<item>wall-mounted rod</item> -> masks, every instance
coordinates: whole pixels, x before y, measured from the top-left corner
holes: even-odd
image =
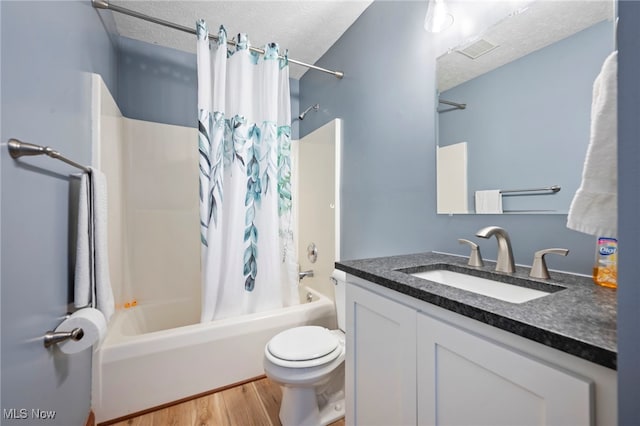
[[[300,114],[299,113],[298,119],[302,121],[305,117],[308,112],[312,110],[317,111],[319,110],[319,104],[316,104],[309,107]]]
[[[181,31],[196,35],[196,29],[154,17],[129,9],[109,3],[109,0],[92,0],[93,7],[99,9],[106,9],[110,10],[150,22],[161,25]],[[288,58],[288,62],[333,75],[338,79],[342,79],[345,74],[341,71],[336,71],[327,69],[310,64],[305,63],[294,59]],[[249,47],[250,50],[261,55],[265,53],[263,49],[253,47]],[[228,40],[226,43],[234,47],[238,44],[233,40]],[[209,38],[217,41],[219,36],[209,33]],[[283,55],[278,58],[284,59]]]
[[[504,194],[511,193],[532,192],[547,192],[556,193],[560,191],[561,187],[557,185],[554,185],[550,187],[540,188],[527,189],[505,190],[501,190],[500,193]]]
[[[467,104],[465,103],[459,103],[442,99],[439,99],[439,103],[448,105],[453,106],[458,109],[466,109]]]
[[[84,336],[84,332],[82,328],[75,328],[69,332],[59,332],[49,331],[45,334],[44,339],[44,345],[46,349],[53,345],[69,340],[80,341]]]
[[[73,161],[65,157],[58,152],[47,146],[47,147],[37,145],[20,141],[16,139],[9,139],[8,146],[9,152],[12,158],[16,159],[25,156],[30,156],[45,155],[62,161],[70,165],[86,172],[90,172],[90,168],[87,167]]]

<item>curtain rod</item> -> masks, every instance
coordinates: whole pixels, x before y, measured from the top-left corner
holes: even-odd
[[[106,9],[110,10],[144,20],[150,22],[161,25],[181,31],[196,35],[197,34],[195,29],[168,21],[150,16],[136,11],[115,5],[110,4],[109,0],[92,0],[93,7],[97,9]],[[341,71],[335,71],[326,69],[289,58],[287,58],[288,62],[315,70],[334,75],[337,79],[342,79],[345,74]],[[252,47],[248,47],[252,51],[261,54],[265,53],[263,49]],[[208,37],[216,41],[218,40],[218,36],[209,32]],[[228,40],[227,44],[235,47],[237,43],[233,40]],[[280,54],[279,59],[285,59]]]

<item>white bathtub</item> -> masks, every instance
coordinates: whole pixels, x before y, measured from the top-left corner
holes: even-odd
[[[98,422],[107,421],[260,376],[264,374],[262,364],[264,346],[271,337],[289,327],[311,324],[335,328],[335,310],[333,302],[326,297],[309,289],[301,288],[301,298],[305,300],[300,305],[203,324],[197,323],[200,314],[189,301],[180,301],[169,304],[144,304],[117,312],[110,323],[108,334],[98,349],[94,352],[92,405]],[[307,293],[313,294],[313,301],[306,303]]]

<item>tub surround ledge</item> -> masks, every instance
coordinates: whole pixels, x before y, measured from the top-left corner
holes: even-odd
[[[336,268],[359,278],[479,321],[614,370],[617,366],[616,325],[616,291],[595,285],[590,277],[552,271],[550,280],[533,279],[528,277],[530,268],[517,266],[514,274],[495,273],[495,262],[485,261],[485,267],[473,268],[474,275],[508,283],[514,280],[525,280],[533,288],[550,284],[564,288],[543,297],[519,304],[510,303],[412,276],[408,273],[443,264],[448,269],[460,272],[468,271],[467,258],[432,252],[336,262]]]

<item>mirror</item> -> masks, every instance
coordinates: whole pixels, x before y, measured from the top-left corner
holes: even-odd
[[[582,169],[589,140],[591,103],[593,83],[606,57],[614,50],[613,1],[546,1],[538,0],[511,14],[480,34],[454,47],[437,59],[438,90],[439,100],[437,119],[438,213],[533,213],[566,214],[574,194],[580,184]],[[464,8],[451,11],[457,21]]]

